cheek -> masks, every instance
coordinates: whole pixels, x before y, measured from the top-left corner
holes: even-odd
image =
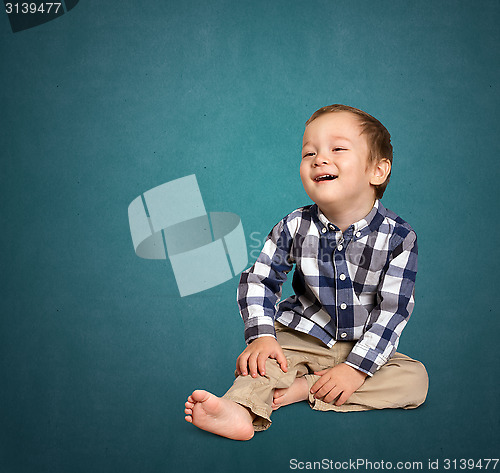
[[[303,182],[306,177],[307,173],[307,171],[306,166],[305,166],[303,162],[302,161],[299,170],[300,176]]]

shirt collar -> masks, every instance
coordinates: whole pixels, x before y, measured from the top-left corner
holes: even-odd
[[[358,239],[378,229],[383,221],[386,214],[386,210],[382,203],[377,199],[371,211],[362,219],[352,224],[346,232],[352,232]],[[317,223],[319,229],[325,228],[328,230],[339,231],[339,229],[336,225],[329,221],[316,204],[314,204],[315,209],[315,213],[319,221]]]

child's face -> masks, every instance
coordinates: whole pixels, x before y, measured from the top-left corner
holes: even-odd
[[[365,136],[361,134],[361,129],[357,117],[349,112],[335,112],[322,115],[314,120],[306,127],[303,140],[302,159],[300,169],[301,179],[305,190],[309,196],[320,208],[324,212],[330,210],[347,210],[364,206],[373,205],[375,198],[375,192],[372,186],[373,167],[368,164],[369,148]]]

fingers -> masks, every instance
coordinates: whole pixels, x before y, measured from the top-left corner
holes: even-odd
[[[315,393],[320,389],[324,386],[323,385],[329,381],[329,377],[323,375],[325,374],[321,372],[314,372],[314,374],[318,375],[322,375],[321,376],[311,388],[311,393]],[[327,370],[323,370],[324,372],[329,371]]]
[[[352,393],[351,393],[344,391],[337,401],[335,403],[336,406],[340,406],[346,402],[349,398]]]
[[[241,353],[237,360],[237,364],[236,369],[237,373],[245,377],[248,373],[248,362],[249,354],[245,351]]]
[[[281,348],[275,352],[270,353],[266,351],[260,352],[257,357],[257,364],[258,372],[261,376],[265,376],[266,372],[265,366],[268,358],[275,359],[279,363],[280,367],[283,372],[287,372],[288,368],[287,360]]]
[[[327,403],[331,403],[332,402],[342,394],[342,390],[340,387],[336,386],[328,392],[323,398],[323,402]]]
[[[335,383],[333,380],[328,380],[321,385],[322,386],[317,387],[313,394],[316,399],[322,399],[326,401],[324,402],[329,402],[325,399],[332,391],[333,389],[335,392],[340,389]],[[332,396],[328,396],[329,399]],[[340,394],[340,392],[336,394]],[[313,391],[313,389],[310,390]],[[333,397],[332,400],[334,399]]]
[[[245,376],[249,374],[253,377],[257,377],[258,373],[265,376],[265,363],[267,359],[267,355],[257,352],[249,352],[245,351],[237,358],[236,370],[239,375]]]
[[[245,376],[249,374],[255,378],[260,374],[262,376],[266,376],[266,363],[268,358],[275,359],[283,372],[287,372],[288,368],[287,360],[283,351],[276,340],[276,339],[269,337],[263,337],[254,341],[241,353],[236,362],[236,371],[238,375]]]
[[[265,366],[268,356],[261,353],[260,353],[257,358],[257,363],[258,371],[263,377],[265,374]]]
[[[321,379],[311,388],[311,393],[313,393],[315,398],[321,400],[326,403],[330,403],[336,400],[335,405],[340,406],[344,404],[349,398],[352,394],[351,390],[347,390],[340,386],[336,385],[334,381],[332,380],[327,381],[320,385],[317,385]]]
[[[280,365],[282,371],[286,373],[288,369],[287,360],[282,350],[280,350],[277,354],[276,359]]]
[[[335,379],[331,378],[328,372],[331,370],[327,369],[313,373],[322,377],[311,387],[311,392],[316,399],[320,399],[324,402],[329,403],[333,401],[343,393],[343,388],[337,385]]]
[[[258,353],[252,353],[249,358],[248,361],[249,372],[250,374],[253,378],[257,377],[257,359],[259,355]]]
[[[364,382],[367,375],[345,364],[342,363],[331,368],[313,372],[320,377],[312,387],[310,391],[316,399],[321,399],[327,403],[331,403],[335,401],[335,406],[342,406],[350,397]]]

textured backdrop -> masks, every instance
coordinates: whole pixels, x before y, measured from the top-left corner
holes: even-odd
[[[7,15],[0,11],[0,160],[0,471],[8,473],[249,472],[288,471],[290,458],[305,461],[363,459],[394,461],[418,461],[500,457],[499,375],[498,240],[500,3],[496,1],[404,1],[327,0],[182,1],[80,0],[72,10],[49,22],[13,33]],[[382,203],[409,221],[418,233],[420,254],[415,311],[401,339],[400,350],[426,363],[431,378],[427,403],[417,410],[335,414],[314,413],[303,403],[277,411],[272,428],[247,443],[237,443],[202,432],[183,421],[184,398],[198,386],[222,395],[232,380],[235,358],[244,347],[243,328],[235,303],[236,277],[212,289],[181,299],[169,261],[147,261],[135,256],[128,225],[127,207],[136,196],[165,182],[195,173],[207,209],[239,214],[249,246],[249,263],[270,228],[288,212],[310,201],[301,186],[298,170],[304,121],[319,107],[333,103],[347,103],[377,116],[392,133],[395,152],[392,180]]]

